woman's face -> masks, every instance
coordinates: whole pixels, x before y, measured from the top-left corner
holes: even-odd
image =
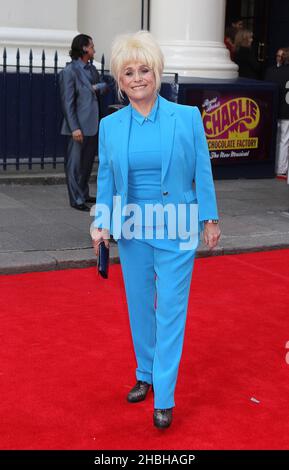
[[[282,64],[283,60],[283,56],[284,52],[282,49],[279,49],[276,54],[276,60],[277,66],[283,65]]]
[[[152,69],[145,64],[138,62],[126,63],[121,73],[120,78],[120,89],[125,92],[128,97],[130,101],[147,101],[153,98],[155,94],[156,90],[156,82],[154,73]]]
[[[84,49],[87,54],[89,59],[93,59],[94,58],[95,50],[93,41],[90,38],[89,43]]]
[[[251,46],[253,42],[253,34],[249,34],[251,35],[248,35],[247,39],[248,47],[252,47]]]

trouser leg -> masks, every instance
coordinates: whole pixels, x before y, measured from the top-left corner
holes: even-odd
[[[155,319],[155,276],[153,262],[153,255],[154,249],[148,243],[133,239],[132,240],[120,239],[118,242],[118,247],[125,287],[128,307],[130,324],[137,364],[136,375],[137,380],[142,380],[152,384],[152,377],[153,363],[155,351],[156,324]]]
[[[68,191],[70,203],[72,205],[77,205],[81,204],[85,202],[85,198],[82,190],[79,183],[80,182],[81,168],[82,146],[79,142],[75,142],[71,136],[68,139],[66,156],[65,161],[65,166],[66,180]]]
[[[93,136],[84,136],[83,143],[75,142],[72,137],[68,137],[68,142],[65,163],[65,167],[66,179],[70,202],[71,205],[80,204],[84,204],[89,195],[89,181],[97,149],[97,135]]]
[[[79,184],[82,192],[84,196],[85,200],[89,197],[89,181],[93,165],[97,151],[97,134],[94,136],[88,136],[84,137],[84,140],[82,146],[81,163]]]
[[[157,277],[156,285],[157,291],[156,326],[156,343],[153,370],[153,379],[155,398],[155,408],[165,409],[170,408],[175,406],[174,395],[180,361],[182,352],[185,328],[187,309],[194,258],[194,252],[190,251],[181,251],[177,248],[171,251],[156,248],[154,265]]]
[[[288,170],[288,165],[289,143],[289,120],[279,120],[278,123],[277,139],[276,154],[276,174],[286,174]]]

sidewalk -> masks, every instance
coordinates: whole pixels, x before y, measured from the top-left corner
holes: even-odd
[[[43,176],[35,174],[28,184],[12,178],[4,178],[0,174],[0,274],[9,274],[25,272],[85,267],[95,265],[96,259],[91,244],[89,229],[92,219],[91,215],[69,208],[66,186],[63,182],[63,175],[59,174],[54,181],[47,175]],[[253,180],[219,180],[215,181],[221,225],[222,236],[218,247],[211,252],[201,243],[196,256],[208,256],[284,248],[289,248],[289,211],[289,187],[284,180],[271,179]],[[118,262],[117,244],[112,242],[111,261]],[[91,194],[95,194],[95,189],[92,183]]]

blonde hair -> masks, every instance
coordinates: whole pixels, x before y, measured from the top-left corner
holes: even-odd
[[[110,65],[110,70],[117,83],[118,92],[118,96],[121,100],[125,98],[120,88],[120,75],[125,65],[131,62],[140,62],[148,66],[153,70],[156,82],[156,92],[160,91],[161,83],[161,77],[164,66],[164,57],[160,47],[153,36],[147,31],[141,30],[135,33],[120,35],[115,38],[112,45]]]
[[[252,31],[245,29],[241,29],[236,33],[234,43],[236,50],[239,50],[240,47],[248,47],[250,46],[249,41],[252,36],[253,38],[253,34]]]

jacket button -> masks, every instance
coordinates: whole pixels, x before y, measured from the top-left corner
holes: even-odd
[[[168,192],[166,191],[167,192],[163,192],[163,194],[164,196],[168,195]]]

